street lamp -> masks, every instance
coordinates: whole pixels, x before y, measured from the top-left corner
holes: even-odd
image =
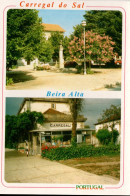
[[[84,28],[84,75],[86,75],[86,68],[85,55],[85,31],[86,21],[82,21],[82,25]]]

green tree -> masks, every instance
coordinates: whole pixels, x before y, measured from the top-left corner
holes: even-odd
[[[75,35],[76,38],[77,37],[81,37],[82,33],[83,35],[84,29],[82,26],[82,24],[79,24],[73,27],[74,31],[73,32],[70,36],[70,39],[73,40]]]
[[[19,130],[17,126],[17,116],[13,115],[12,116],[8,115],[6,115],[6,119],[5,130],[5,146],[8,148],[15,148],[18,142],[19,132]]]
[[[115,131],[115,126],[117,123],[119,119],[120,121],[121,117],[121,107],[119,106],[111,105],[110,108],[107,109],[102,112],[101,116],[98,120],[98,122],[103,122],[101,121],[106,122],[110,122],[109,124],[109,128],[110,126],[112,133],[111,131],[112,137],[111,142],[114,143],[115,143],[114,138],[114,133],[115,135],[117,134],[113,132]]]
[[[20,142],[24,142],[22,141],[28,140],[29,135],[29,131],[35,129],[37,125],[38,124],[42,124],[44,121],[45,120],[43,114],[39,112],[35,112],[26,111],[28,112],[21,113],[17,116],[11,116],[7,115],[6,118],[6,126],[5,139],[5,143],[6,147],[17,147],[17,144]]]
[[[109,143],[115,144],[119,135],[118,131],[114,129],[112,130],[114,131],[110,131],[106,128],[102,128],[104,129],[99,129],[97,133],[96,132],[96,136],[102,145],[106,145],[111,144]]]
[[[113,140],[112,141],[112,145],[114,143],[115,144],[119,135],[119,133],[116,129],[112,129],[114,130],[111,132],[111,137]]]
[[[69,49],[68,48],[70,40],[70,37],[69,39],[66,35],[63,40],[63,50],[64,60],[69,60],[70,58]]]
[[[102,111],[104,112],[101,113],[101,117],[98,119],[98,123],[99,122],[106,120],[110,120],[109,121],[117,119],[120,119],[121,117],[121,107],[120,106],[112,105],[110,107]]]
[[[54,51],[52,57],[54,61],[59,61],[59,51],[60,43],[63,43],[64,36],[62,36],[64,35],[59,32],[53,32],[52,34],[51,32],[51,37],[49,39],[52,45]]]
[[[42,21],[41,20],[38,16],[38,12],[37,10],[25,9],[10,9],[7,13],[7,54],[6,58],[7,60],[7,67],[11,67],[14,64],[16,64],[17,60],[23,57],[28,61],[33,60],[36,56],[37,58],[41,45],[41,41],[43,38],[43,27],[41,24]]]
[[[114,52],[118,53],[120,56],[122,53],[122,13],[119,11],[86,11],[86,14],[84,16],[85,19],[87,24],[86,26],[86,30],[89,31],[91,30],[98,33],[98,34],[103,35],[103,34],[107,35],[112,38],[112,39],[115,43],[114,50]]]
[[[82,99],[76,98],[71,98],[73,99],[69,99],[70,110],[72,117],[72,141],[71,139],[72,145],[76,145],[76,135],[77,121],[78,116],[80,111],[81,111],[82,107]]]
[[[97,133],[96,132],[96,137],[97,137],[101,144],[106,145],[108,145],[111,141],[111,136],[112,136],[109,130],[104,128],[103,129],[99,129]]]
[[[40,61],[45,63],[50,61],[52,58],[53,53],[54,51],[51,43],[48,39],[47,42],[45,39],[41,45],[41,47],[39,53],[39,59]]]

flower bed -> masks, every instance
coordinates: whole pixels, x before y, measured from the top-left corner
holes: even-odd
[[[120,146],[118,145],[114,145],[110,146],[106,146],[96,147],[91,146],[71,147],[47,147],[43,150],[42,155],[42,156],[47,158],[51,160],[62,160],[75,158],[88,157],[95,156],[110,155],[119,154],[120,152]]]
[[[41,148],[42,153],[42,157],[45,157],[46,153],[53,149],[57,148],[57,146],[51,146],[45,145],[43,144]]]
[[[36,66],[36,70],[50,70],[51,68],[52,67],[48,64],[41,64],[43,65]]]

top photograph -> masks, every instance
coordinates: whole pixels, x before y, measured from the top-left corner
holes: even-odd
[[[122,54],[122,13],[117,10],[93,10],[89,11],[81,10],[60,10],[44,9],[40,10],[30,9],[11,9],[7,11],[6,54],[6,90],[47,90],[51,89],[56,90],[63,90],[70,91],[74,90],[95,91],[121,91]]]

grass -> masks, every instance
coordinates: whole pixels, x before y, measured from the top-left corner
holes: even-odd
[[[114,86],[112,84],[108,85],[110,84],[106,84],[105,87],[106,88],[114,88]]]
[[[121,83],[120,82],[116,82],[115,85],[111,84],[107,84],[106,83],[105,88],[111,89],[114,88],[112,89],[117,88],[121,88]]]
[[[65,160],[60,160],[59,162],[63,164],[68,165],[68,166],[83,170],[84,171],[99,175],[107,175],[113,177],[117,179],[120,179],[120,155],[110,155],[112,156],[107,156],[93,157],[81,158]]]

